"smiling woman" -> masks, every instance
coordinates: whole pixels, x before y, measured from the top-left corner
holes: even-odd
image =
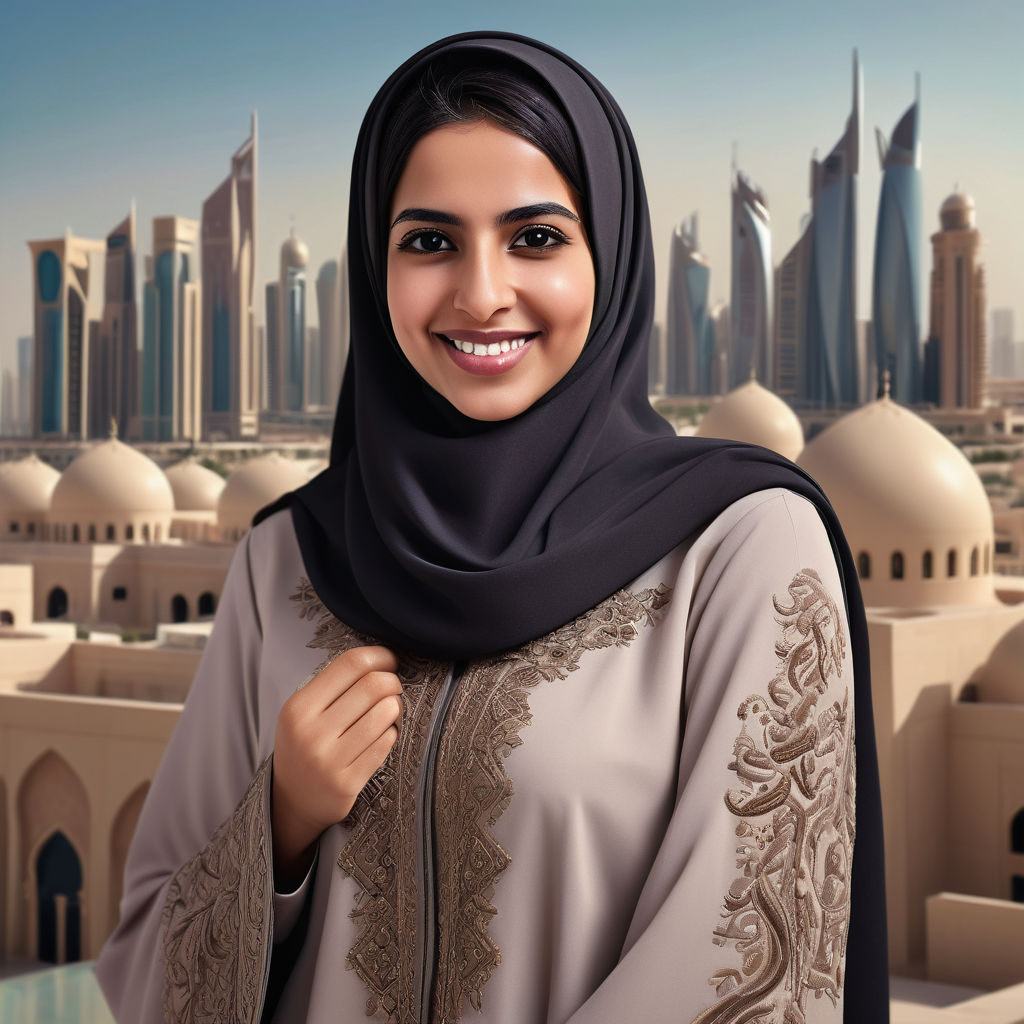
[[[590,326],[595,290],[594,265],[571,187],[547,156],[530,142],[488,120],[439,127],[421,138],[412,149],[394,194],[387,271],[388,308],[397,341],[415,371],[465,416],[480,420],[506,420],[526,410],[563,378],[582,351]]]
[[[261,512],[239,546],[184,713],[144,806],[127,868],[121,921],[96,969],[119,1021],[356,1021],[363,1013],[398,1024],[602,1024],[636,1020],[651,1024],[887,1020],[884,885],[865,620],[855,569],[834,513],[817,485],[789,461],[755,446],[675,435],[647,402],[647,347],[653,300],[653,256],[643,180],[629,127],[607,90],[572,59],[533,39],[474,32],[430,45],[391,75],[368,109],[354,153],[348,242],[352,340],[327,471]]]

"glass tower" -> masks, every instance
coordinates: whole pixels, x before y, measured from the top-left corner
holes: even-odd
[[[771,260],[770,220],[766,196],[762,191],[753,187],[744,175],[736,171],[732,189],[732,266],[731,309],[732,342],[730,366],[730,385],[734,387],[744,383],[754,374],[763,385],[770,387],[773,363],[772,352],[772,298],[773,272]]]
[[[699,250],[697,235],[697,218],[695,213],[689,222],[677,226],[673,232],[670,253],[669,286],[665,347],[665,392],[670,395],[711,394],[711,368],[714,343],[713,326],[709,317],[708,300],[710,269]]]

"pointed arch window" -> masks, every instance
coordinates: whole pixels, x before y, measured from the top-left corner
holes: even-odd
[[[948,577],[955,577],[957,573],[957,553],[955,549],[951,548],[947,554],[947,573]]]
[[[861,579],[870,579],[870,571],[871,567],[870,560],[870,555],[866,552],[860,552],[857,558],[857,568],[858,574]]]
[[[891,578],[895,580],[904,579],[904,560],[902,552],[896,551],[891,556]]]
[[[922,556],[922,578],[929,579],[933,577],[933,558],[931,550],[926,550]]]
[[[976,545],[972,550],[970,556],[970,574],[972,577],[979,575],[979,550]]]

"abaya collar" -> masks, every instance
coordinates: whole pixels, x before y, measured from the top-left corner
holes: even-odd
[[[392,74],[369,106],[356,143],[350,193],[348,238],[351,344],[334,430],[329,467],[307,484],[257,514],[256,521],[285,506],[290,507],[305,567],[317,595],[339,620],[393,647],[443,659],[469,659],[511,648],[563,625],[627,584],[741,497],[758,490],[783,486],[813,501],[830,536],[846,597],[855,672],[858,830],[854,868],[854,904],[848,941],[845,1020],[888,1020],[881,816],[870,692],[866,622],[853,561],[834,511],[813,478],[784,458],[761,447],[711,439],[678,438],[647,401],[647,352],[654,298],[654,264],[646,195],[633,137],[614,99],[589,72],[554,48],[520,36],[495,32],[456,35],[424,48]],[[463,416],[421,380],[401,354],[391,328],[384,285],[386,253],[378,223],[381,138],[396,100],[429,59],[476,55],[485,66],[496,58],[521,62],[547,83],[573,128],[584,172],[584,208],[597,275],[591,334],[578,361],[562,381],[527,411],[510,420],[484,423]]]

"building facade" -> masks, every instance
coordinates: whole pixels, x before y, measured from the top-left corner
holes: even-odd
[[[877,221],[874,259],[872,321],[878,382],[888,370],[891,396],[902,404],[913,404],[922,400],[923,372],[921,356],[921,316],[920,312],[922,208],[919,127],[919,100],[915,99],[896,125],[890,141],[876,128],[880,162],[883,174]]]
[[[774,364],[772,319],[773,275],[771,252],[770,220],[766,195],[749,182],[745,176],[736,172],[732,188],[732,260],[731,309],[732,339],[730,369],[731,384],[735,387],[745,382],[753,375],[764,384],[771,385]]]
[[[992,313],[992,346],[990,366],[991,377],[1010,378],[1018,376],[1015,355],[1013,309],[994,309]]]
[[[206,439],[237,439],[257,437],[259,426],[260,372],[257,358],[253,303],[256,243],[257,149],[257,124],[255,111],[252,116],[250,136],[231,158],[231,172],[203,204],[202,221],[203,314],[201,331],[203,342],[202,377],[202,433]]]
[[[201,289],[197,274],[195,249],[199,228],[198,221],[177,217],[158,217],[153,220],[153,255],[147,262],[148,273],[143,295],[143,338],[140,407],[141,438],[147,441],[199,440],[201,433]]]
[[[34,351],[33,436],[42,439],[65,440],[83,439],[88,435],[89,409],[88,375],[90,330],[88,319],[90,270],[89,255],[106,250],[105,242],[72,236],[69,229],[63,238],[29,242],[33,265],[34,299]]]
[[[931,278],[931,312],[926,373],[928,392],[925,397],[942,408],[982,408],[988,372],[987,362],[984,269],[980,261],[980,235],[975,226],[975,204],[970,196],[956,192],[944,201],[940,210],[941,230],[932,235],[933,263]]]
[[[109,233],[106,239],[103,312],[99,332],[99,342],[90,354],[90,437],[105,437],[109,431],[112,418],[116,419],[122,432],[129,436],[138,431],[138,313],[136,293],[136,219],[134,204],[128,216]]]
[[[318,275],[316,286],[320,336],[322,393],[321,404],[329,408],[334,408],[338,400],[345,363],[347,359],[349,338],[349,325],[347,295],[347,258],[343,251],[340,261],[330,260],[323,264]]]
[[[306,406],[306,268],[309,256],[307,246],[295,235],[294,228],[289,237],[281,246],[278,282],[268,284],[266,290],[266,325],[268,397],[268,408],[278,412],[301,412]]]
[[[708,303],[710,268],[699,251],[696,213],[688,223],[679,224],[673,231],[670,250],[669,283],[665,346],[665,375],[666,393],[670,395],[711,394],[711,369],[714,338]]]

